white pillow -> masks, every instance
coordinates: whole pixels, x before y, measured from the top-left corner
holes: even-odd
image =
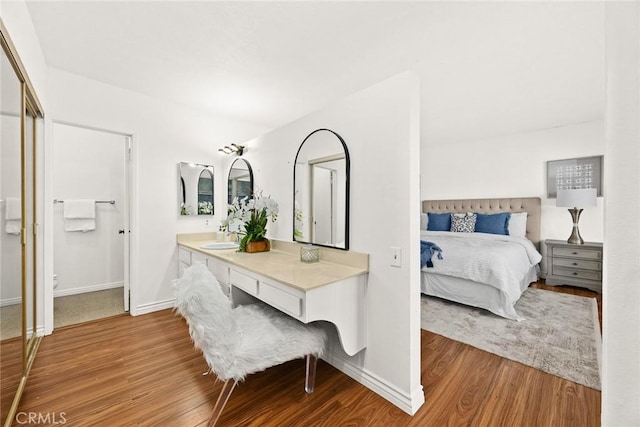
[[[421,213],[420,216],[420,230],[427,230],[428,222],[428,217],[427,213]]]
[[[510,236],[525,237],[526,233],[527,212],[522,212],[518,213],[511,213],[508,228],[509,234]]]

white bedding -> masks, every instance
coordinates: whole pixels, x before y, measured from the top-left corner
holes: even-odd
[[[439,260],[437,256],[432,256],[433,268],[423,267],[423,273],[436,278],[437,286],[427,286],[428,280],[423,280],[423,292],[455,301],[484,308],[504,317],[521,320],[513,307],[530,282],[536,279],[535,268],[542,258],[531,241],[526,238],[479,233],[462,233],[421,231],[421,240],[435,242],[442,250],[443,260]],[[461,280],[450,280],[451,286],[446,287],[446,276],[458,278],[466,282],[465,286],[460,286]],[[473,282],[484,285],[472,289]],[[485,293],[488,301],[480,301]]]

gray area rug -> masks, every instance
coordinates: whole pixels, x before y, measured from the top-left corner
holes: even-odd
[[[433,297],[422,295],[421,308],[422,328],[439,335],[458,341],[586,386],[600,391],[600,356],[601,340],[595,299],[531,288],[525,291],[515,307],[518,313],[526,319],[520,322],[504,319],[485,310],[470,307]]]

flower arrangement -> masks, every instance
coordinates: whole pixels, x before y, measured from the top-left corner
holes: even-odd
[[[278,203],[269,196],[265,197],[260,193],[252,199],[245,198],[241,200],[235,199],[229,207],[227,218],[222,223],[223,227],[228,228],[235,223],[240,223],[239,230],[239,234],[243,235],[240,241],[239,251],[246,252],[248,242],[266,241],[267,224],[269,219],[273,222],[277,221],[278,207]]]
[[[213,214],[213,205],[211,202],[207,201],[203,201],[198,203],[198,214]]]

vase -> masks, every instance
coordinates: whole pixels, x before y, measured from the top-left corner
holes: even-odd
[[[267,238],[263,240],[259,241],[253,241],[247,242],[245,252],[249,253],[264,252],[269,251],[270,249],[270,242]]]

